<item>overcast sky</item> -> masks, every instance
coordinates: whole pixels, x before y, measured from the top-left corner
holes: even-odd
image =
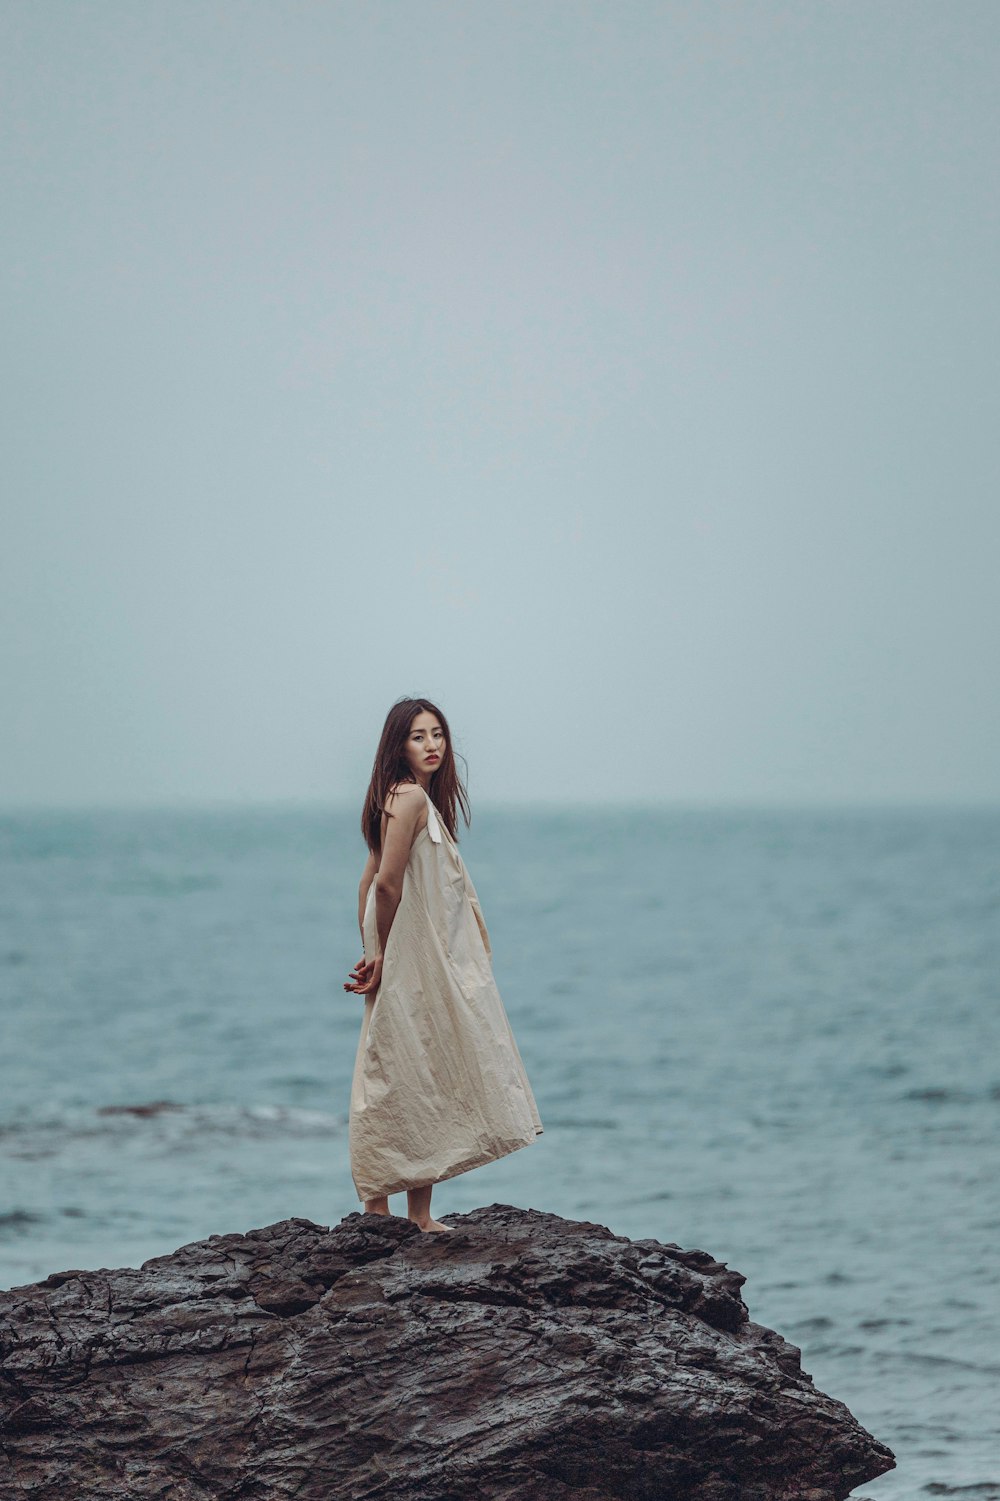
[[[801,803],[1000,800],[1000,436],[998,358],[1000,7],[995,0],[735,0],[455,0],[232,0],[2,0],[3,313],[0,805],[295,799],[359,802],[386,709],[402,693],[437,699],[469,761],[473,802],[533,799]]]

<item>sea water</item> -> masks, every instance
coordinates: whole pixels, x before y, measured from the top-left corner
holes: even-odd
[[[801,1347],[804,1368],[897,1453],[898,1469],[857,1492],[886,1501],[959,1493],[967,1501],[1000,1498],[1000,810],[748,811],[526,808],[481,810],[461,844],[491,931],[495,972],[546,1128],[533,1146],[439,1186],[433,1204],[439,1216],[499,1200],[599,1222],[619,1233],[703,1249],[744,1274],[750,1315]],[[329,1225],[358,1208],[349,1171],[346,1109],[363,1002],[341,986],[360,953],[355,894],[365,854],[354,812],[300,807],[166,811],[23,812],[0,817],[0,1286],[23,1284],[64,1268],[134,1265],[192,1240],[302,1215]]]

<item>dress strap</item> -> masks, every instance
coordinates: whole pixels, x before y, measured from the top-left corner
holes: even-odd
[[[428,805],[427,827],[430,838],[435,843],[441,843],[441,831],[437,811],[433,802],[426,790],[423,788]]]

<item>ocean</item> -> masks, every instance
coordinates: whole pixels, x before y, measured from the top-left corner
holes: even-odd
[[[959,1494],[963,1501],[1000,1500],[1000,810],[665,810],[482,808],[460,842],[491,931],[495,973],[546,1128],[536,1144],[436,1188],[438,1216],[500,1201],[599,1222],[622,1234],[700,1248],[743,1273],[749,1313],[802,1348],[803,1367],[897,1455],[898,1469],[854,1493],[887,1501]],[[327,1225],[358,1208],[349,1172],[346,1107],[363,1002],[341,988],[360,952],[355,897],[365,853],[354,811],[298,806],[167,811],[18,812],[0,816],[0,1286],[20,1285],[64,1268],[135,1265],[189,1241],[301,1215]]]

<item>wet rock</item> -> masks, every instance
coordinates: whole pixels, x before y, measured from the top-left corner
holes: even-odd
[[[702,1251],[615,1236],[603,1227],[500,1204],[451,1218],[451,1234],[423,1234],[403,1219],[352,1214],[330,1231],[300,1218],[188,1245],[135,1269],[62,1272],[0,1296],[0,1496],[38,1501],[285,1501],[460,1501],[622,1501],[833,1501],[894,1466],[891,1452],[862,1429],[843,1404],[817,1391],[792,1344],[750,1320],[740,1292],[744,1278]]]
[[[162,1100],[134,1105],[111,1105],[99,1107],[96,1112],[99,1116],[130,1115],[140,1118],[150,1118],[165,1112],[182,1110],[183,1106],[169,1101]]]

